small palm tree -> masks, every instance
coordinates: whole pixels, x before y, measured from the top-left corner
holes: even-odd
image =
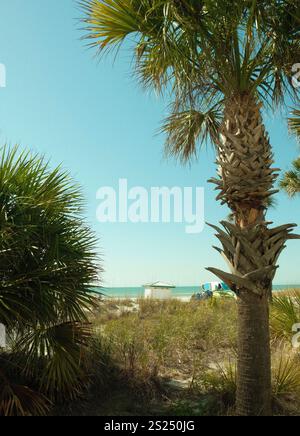
[[[292,116],[289,120],[289,125],[291,132],[295,134],[299,139],[300,137],[300,110],[296,110],[296,109],[292,112]]]
[[[80,190],[72,182],[69,176],[58,168],[52,172],[42,158],[25,153],[19,153],[18,148],[1,150],[0,173],[0,322],[6,326],[9,339],[9,350],[0,350],[0,415],[24,415],[45,413],[51,401],[60,400],[76,396],[83,386],[85,375],[83,369],[84,351],[89,335],[88,313],[94,304],[89,292],[89,284],[97,278],[98,270],[95,253],[95,239],[90,230],[85,226],[81,215],[83,204]]]
[[[285,173],[285,175],[280,184],[281,188],[285,190],[291,197],[293,197],[300,193],[300,157],[293,162],[293,169]]]
[[[293,169],[287,172],[286,173],[280,184],[281,188],[287,192],[292,198],[300,192],[300,157],[293,162]],[[292,116],[289,121],[289,126],[292,133],[293,133],[300,139],[300,110],[294,110]]]
[[[271,325],[274,335],[278,338],[284,338],[290,341],[291,339],[291,334],[295,325],[300,323],[300,295],[299,291],[293,291],[286,295],[282,295],[278,294],[272,301],[272,308]]]
[[[285,93],[291,89],[289,76],[293,65],[299,61],[300,51],[299,35],[300,3],[295,1],[259,0],[81,0],[89,41],[99,52],[120,46],[129,36],[134,49],[138,79],[145,85],[154,87],[158,92],[172,92],[174,99],[170,116],[162,127],[167,136],[167,152],[186,162],[198,155],[199,146],[210,139],[216,147],[218,174],[212,181],[219,192],[217,199],[228,205],[234,216],[234,223],[222,222],[224,229],[213,226],[223,247],[220,251],[230,268],[230,273],[213,268],[208,268],[238,294],[239,342],[237,412],[241,415],[267,415],[271,413],[271,381],[269,315],[269,302],[278,259],[293,228],[293,224],[270,229],[265,216],[270,197],[275,193],[274,184],[278,172],[273,167],[273,155],[270,141],[263,122],[261,111],[262,107],[283,102]]]

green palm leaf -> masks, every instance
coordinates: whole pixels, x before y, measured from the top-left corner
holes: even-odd
[[[284,98],[286,91],[290,90],[290,72],[293,64],[298,62],[300,54],[299,36],[297,30],[300,21],[300,7],[294,2],[256,1],[223,0],[223,2],[186,0],[82,0],[80,4],[84,15],[82,19],[90,45],[96,47],[100,52],[120,47],[123,42],[128,41],[128,46],[133,48],[136,61],[135,71],[143,85],[152,87],[161,92],[173,91],[176,99],[172,112],[163,128],[167,136],[167,150],[185,160],[197,156],[196,148],[204,142],[215,142],[216,130],[226,99],[236,93],[254,93],[268,105],[281,102]],[[191,127],[190,134],[183,137]],[[187,127],[182,126],[186,119]]]
[[[216,110],[210,110],[206,113],[202,113],[191,109],[183,112],[175,112],[166,120],[164,125],[162,128],[162,132],[166,134],[168,138],[167,142],[166,151],[168,154],[177,156],[184,162],[188,161],[193,156],[197,155],[199,137],[203,141],[207,141],[211,137],[214,141],[217,138],[222,118],[222,114]]]
[[[272,304],[272,310],[271,325],[274,332],[277,337],[285,337],[290,338],[292,330],[294,325],[300,322],[300,294],[296,292],[290,296],[278,296],[274,297]]]
[[[289,120],[289,125],[291,132],[295,134],[299,139],[300,137],[300,110],[296,110],[296,109],[292,112],[292,116]]]
[[[30,408],[34,414],[41,414],[44,410],[42,404],[44,395],[54,400],[66,398],[74,398],[84,386],[86,380],[83,358],[91,330],[87,323],[88,313],[93,309],[95,302],[90,293],[90,284],[98,279],[101,268],[95,252],[95,237],[84,223],[82,194],[80,189],[61,168],[50,170],[48,163],[44,159],[15,149],[3,148],[0,164],[0,323],[6,325],[10,338],[10,356],[5,355],[0,351],[0,372],[5,373],[7,366],[14,368],[14,376],[19,382],[8,382],[3,378],[3,394],[0,398],[0,414],[30,414]]]
[[[299,158],[293,162],[293,169],[285,173],[284,177],[283,178],[280,183],[281,188],[287,192],[291,197],[293,197],[299,193],[300,193],[300,158]]]

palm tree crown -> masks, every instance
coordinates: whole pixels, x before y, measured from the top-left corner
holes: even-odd
[[[197,145],[209,137],[215,142],[227,99],[236,94],[251,94],[259,97],[266,103],[282,101],[286,90],[290,90],[291,74],[292,65],[300,58],[299,30],[300,8],[297,2],[271,0],[267,1],[215,0],[200,1],[196,0],[83,0],[81,4],[85,12],[85,22],[91,44],[101,51],[116,47],[132,36],[135,51],[136,71],[142,83],[147,86],[153,86],[157,91],[171,90],[176,97],[172,107],[172,113],[163,126],[163,130],[168,134],[167,151],[186,161],[197,154]]]
[[[288,193],[292,198],[300,192],[300,157],[293,162],[293,169],[285,173],[285,174],[280,183],[280,187]],[[295,134],[298,139],[300,139],[300,111],[295,109],[292,114],[292,116],[289,120],[289,126],[292,133]]]
[[[300,140],[300,110],[295,109],[292,113],[292,115],[290,119],[289,120],[289,125],[291,132],[297,136]]]
[[[282,189],[283,189],[292,197],[300,193],[300,158],[299,158],[293,162],[293,169],[287,172],[286,173],[280,184]]]

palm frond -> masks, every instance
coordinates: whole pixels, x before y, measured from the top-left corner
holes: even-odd
[[[161,22],[161,18],[156,12],[155,7],[150,0],[133,0],[129,1],[123,0],[106,0],[102,1],[96,0],[81,0],[79,4],[85,14],[84,22],[87,33],[86,38],[91,39],[91,45],[98,47],[100,51],[108,48],[112,48],[121,43],[131,34],[138,32],[143,32],[150,36]],[[155,4],[160,6],[160,11],[164,7],[161,1],[156,1]]]
[[[282,396],[294,394],[298,395],[300,391],[300,372],[299,363],[298,359],[290,354],[290,350],[284,348],[279,355],[274,358],[273,367],[273,393],[275,397],[279,398]]]
[[[193,157],[201,141],[194,141],[202,129],[206,141],[211,133],[215,136],[214,108],[227,98],[236,94],[251,93],[257,95],[267,106],[282,103],[287,92],[291,87],[291,66],[299,61],[300,51],[299,25],[300,15],[299,2],[255,1],[224,0],[223,2],[186,0],[84,0],[80,2],[83,13],[83,20],[87,38],[99,52],[117,47],[132,35],[130,45],[136,58],[135,71],[143,86],[152,87],[162,93],[173,92],[180,103],[180,110],[173,110],[163,129],[168,134],[167,150],[176,150],[186,161],[190,152]],[[210,101],[212,92],[215,93],[214,102],[203,111],[194,102],[200,99]],[[171,126],[175,127],[179,136],[178,141],[176,134],[170,135]],[[192,129],[185,141],[183,136],[188,130],[188,125]],[[203,119],[197,112],[211,113]],[[182,129],[185,120],[187,128]],[[195,127],[199,121],[201,126]]]
[[[1,149],[0,174],[0,323],[4,324],[11,337],[9,362],[16,367],[15,377],[20,379],[20,383],[4,383],[3,388],[4,396],[0,397],[0,408],[5,413],[15,413],[28,414],[31,406],[34,414],[42,412],[42,394],[55,400],[78,395],[85,382],[82,361],[90,332],[87,322],[88,314],[94,307],[95,302],[90,292],[90,284],[98,279],[102,270],[95,249],[96,238],[84,223],[82,194],[80,189],[61,168],[50,170],[49,165],[44,159],[14,147]],[[20,393],[28,407],[23,406],[19,396]],[[0,350],[0,361],[3,354]]]
[[[30,329],[17,337],[13,348],[22,358],[23,373],[26,378],[35,380],[39,380],[39,390],[46,393],[49,397],[55,400],[69,397],[73,398],[81,392],[84,385],[85,376],[84,373],[84,350],[87,350],[91,336],[91,327],[89,324],[77,323],[65,323],[58,325],[54,325],[50,327],[37,327],[34,329]]]
[[[300,140],[300,110],[296,110],[296,108],[292,113],[292,115],[290,119],[289,120],[289,127],[292,133],[295,134]]]
[[[300,294],[296,292],[290,296],[283,295],[283,296],[277,295],[279,296],[274,297],[272,304],[272,309],[271,326],[274,333],[278,338],[283,337],[291,338],[291,334],[294,325],[300,322]]]
[[[42,394],[36,390],[32,389],[18,381],[15,369],[9,358],[4,363],[2,359],[0,362],[0,416],[43,416],[49,411],[51,404],[49,400]]]
[[[222,116],[222,114],[217,110],[212,109],[205,113],[202,113],[193,109],[191,109],[186,111],[173,113],[165,122],[162,128],[162,132],[167,135],[166,152],[169,155],[174,155],[184,162],[188,161],[197,155],[198,146],[198,142],[202,143],[210,140],[214,142],[217,138]]]
[[[300,193],[300,158],[299,158],[293,162],[293,169],[290,171],[286,172],[280,183],[280,187],[287,192],[289,196],[293,197],[299,193]]]

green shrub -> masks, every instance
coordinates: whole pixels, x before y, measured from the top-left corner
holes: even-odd
[[[300,291],[294,291],[286,294],[280,295],[276,295],[273,299],[271,309],[271,325],[272,333],[275,339],[279,339],[284,338],[290,342],[293,334],[293,326],[298,323],[300,323]]]
[[[9,354],[0,351],[0,414],[6,415],[15,414],[23,415],[44,413],[49,406],[49,401],[63,401],[78,396],[86,382],[86,374],[83,366],[84,356],[87,351],[91,328],[88,322],[88,311],[93,307],[93,300],[89,293],[89,282],[97,280],[99,267],[95,254],[95,240],[93,234],[84,224],[82,213],[83,202],[80,189],[73,183],[69,176],[59,168],[52,171],[43,159],[26,153],[21,153],[17,149],[1,149],[0,175],[0,323],[4,324],[11,335]]]
[[[274,396],[278,398],[279,397],[285,396],[293,394],[300,395],[300,360],[299,356],[294,354],[294,352],[290,349],[285,346],[274,353],[273,360],[273,365],[272,369],[273,377],[273,388]]]
[[[106,320],[101,330],[112,345],[113,360],[130,376],[131,380],[138,379],[150,389],[154,379],[159,380],[170,390],[168,396],[169,400],[161,405],[163,413],[176,416],[191,415],[221,415],[234,414],[236,386],[236,342],[237,338],[236,301],[219,299],[217,300],[187,303],[176,300],[172,301],[163,301],[143,300],[139,301],[140,311],[132,313],[118,310],[118,315]],[[273,376],[273,393],[277,409],[281,414],[282,406],[277,406],[291,397],[300,399],[299,382],[300,384],[299,359],[290,345],[292,334],[289,326],[298,318],[290,317],[290,313],[297,314],[298,301],[293,292],[293,298],[289,295],[280,296],[280,301],[275,297],[272,309],[271,323],[273,335],[276,327],[276,333],[272,348],[273,358],[272,372]],[[288,305],[284,304],[288,297]],[[108,303],[112,307],[112,302]]]

